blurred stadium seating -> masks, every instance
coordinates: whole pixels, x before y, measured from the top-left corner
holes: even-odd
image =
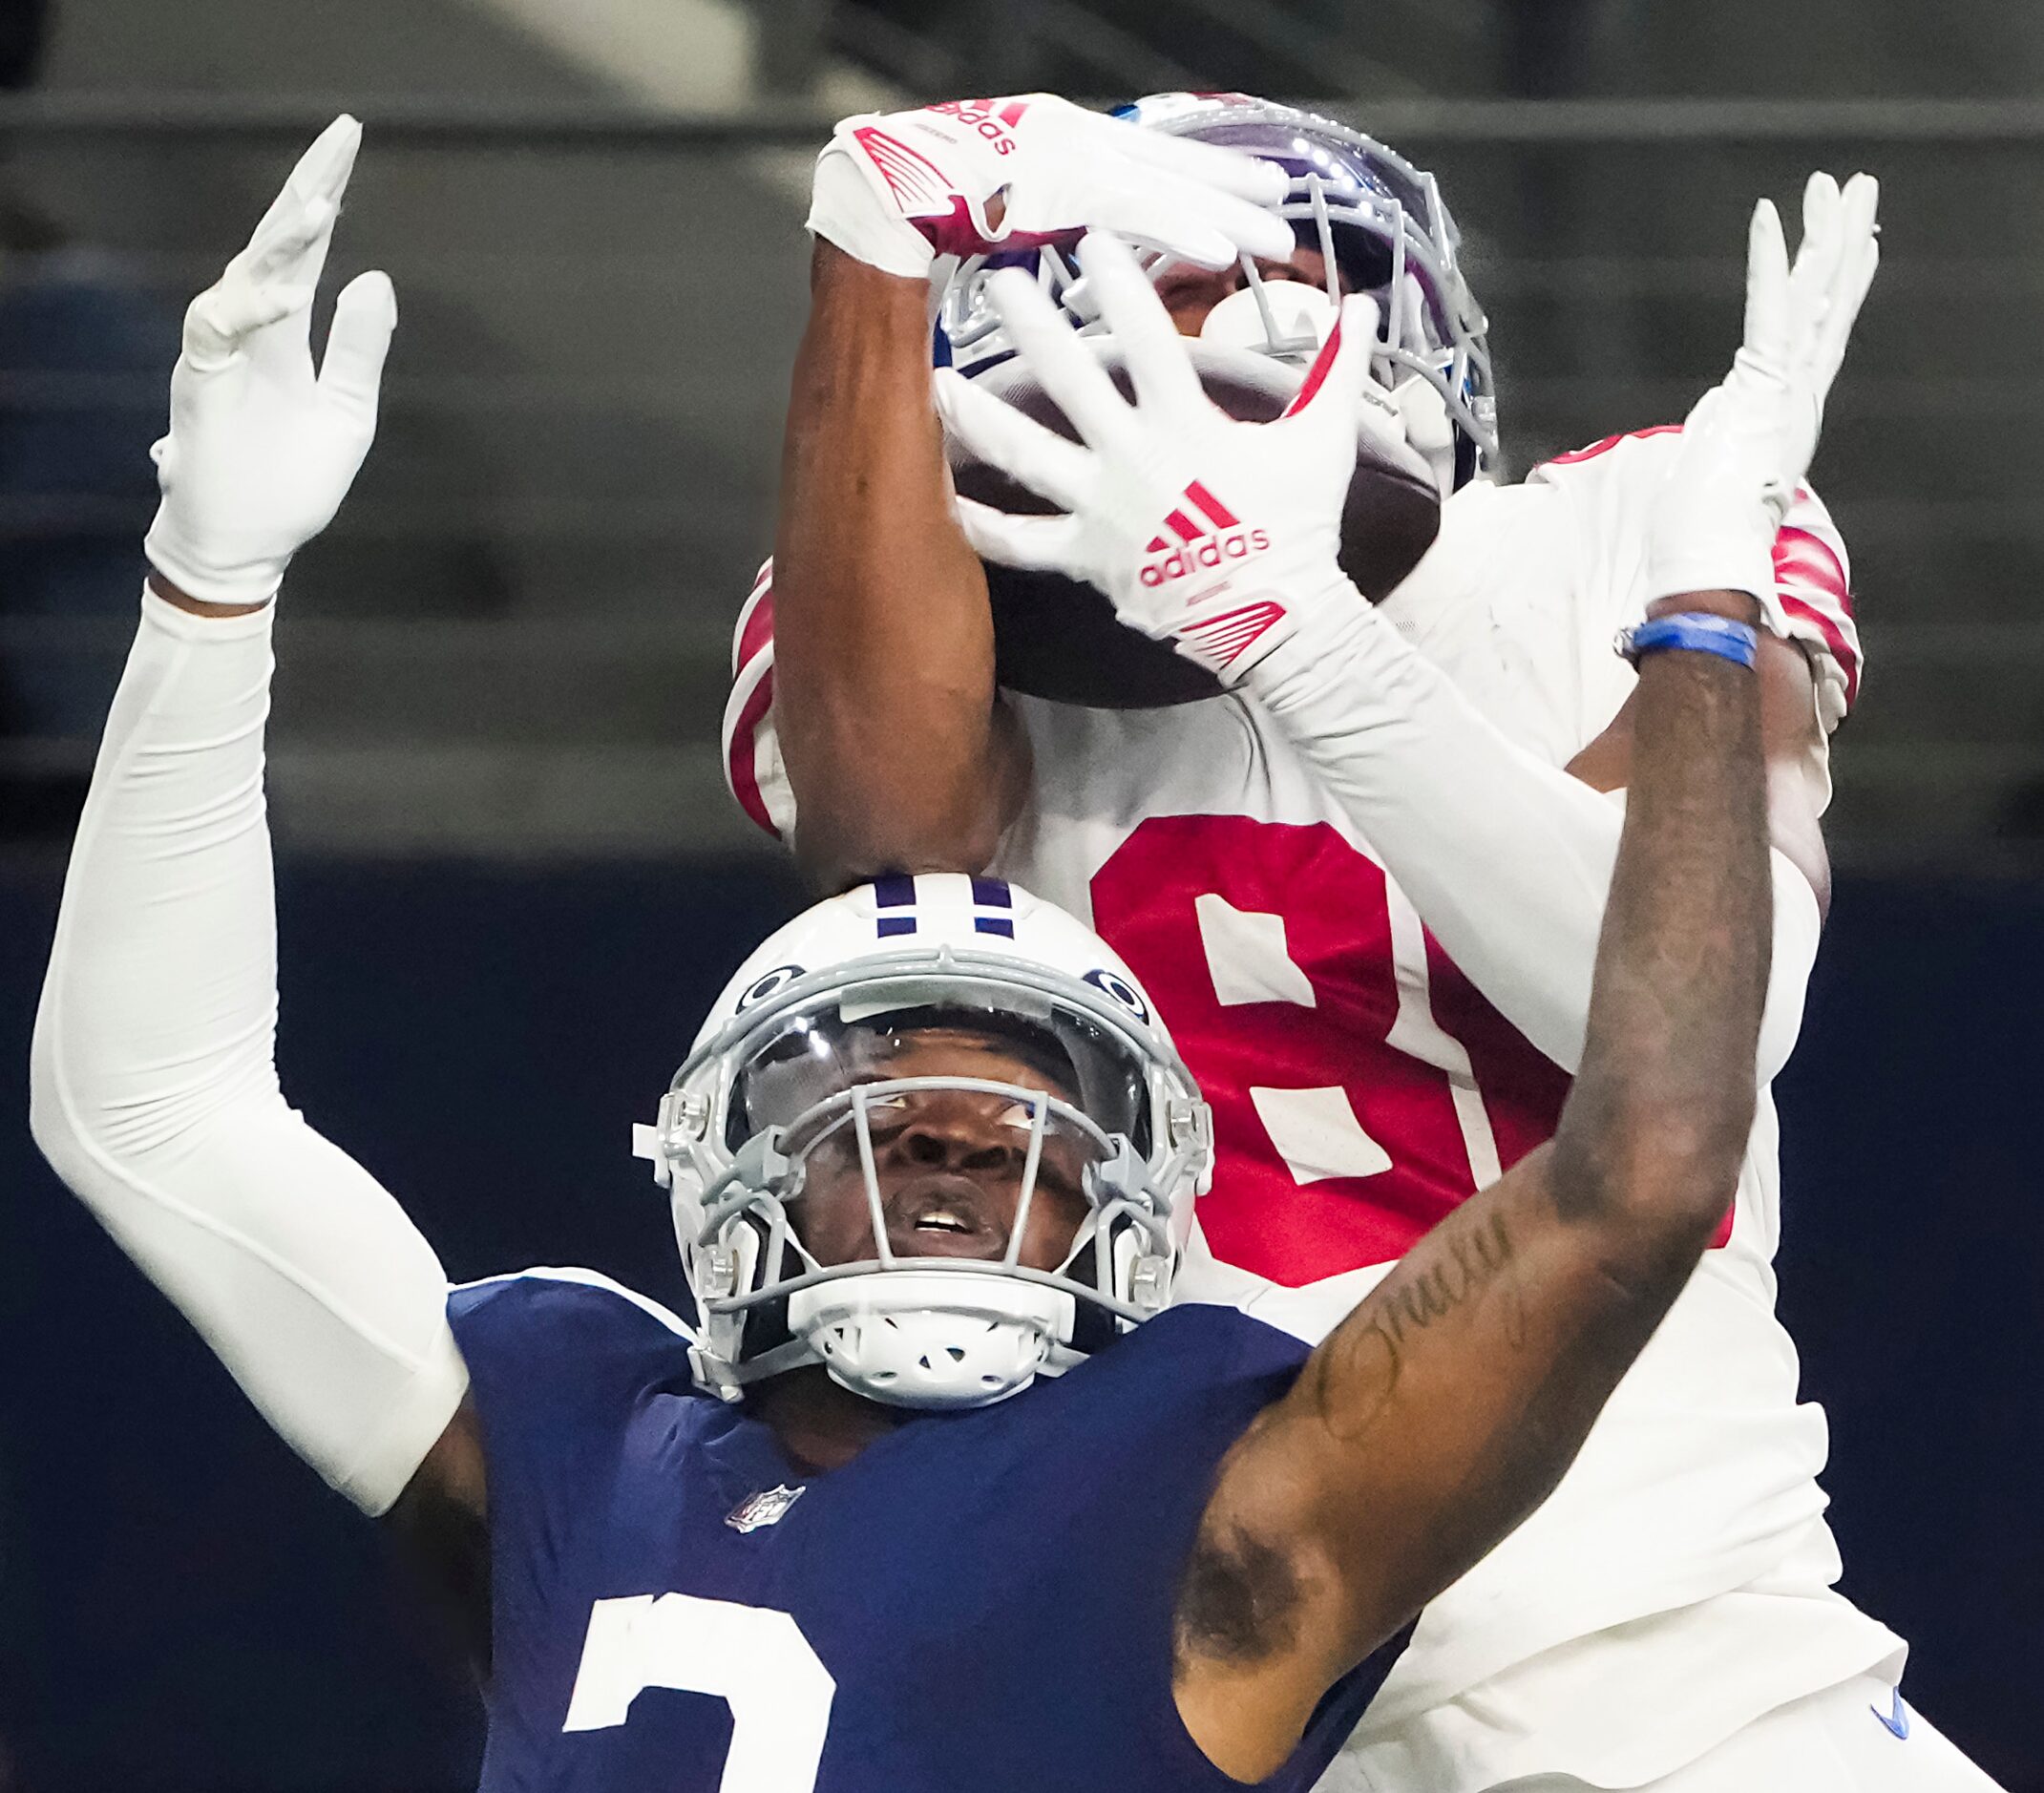
[[[723,795],[715,748],[731,619],[769,538],[782,404],[805,302],[804,154],[838,111],[873,95],[1238,86],[1310,95],[1440,172],[1492,321],[1510,464],[1680,413],[1735,345],[1745,209],[1819,164],[1882,175],[1886,263],[1832,414],[1817,477],[1852,543],[1870,683],[1837,751],[1832,839],[1844,875],[1805,1047],[1786,1086],[1784,1303],[1832,1418],[1848,1587],[1919,1643],[1910,1691],[2019,1793],[2044,1793],[2029,1680],[2044,1651],[2044,1460],[2031,1421],[2044,1336],[2044,1261],[2024,1128],[2044,954],[2044,525],[2033,419],[2044,390],[2044,8],[1984,0],[1963,31],[1924,0],[1675,0],[1652,9],[1570,0],[1033,0],[757,1],[315,0],[64,0],[38,94],[0,101],[0,1046],[21,1065],[67,822],[124,650],[175,319],[258,213],[298,143],[344,103],[370,127],[336,261],[392,271],[403,313],[379,444],[346,517],[293,572],[271,768],[286,873],[286,1072],[325,1122],[386,1171],[463,1275],[562,1256],[660,1282],[663,1219],[621,1146],[691,1030],[695,1006],[794,887]],[[471,1701],[355,1525],[244,1414],[208,1358],[30,1159],[16,1077],[0,1172],[0,1793],[432,1793],[473,1783]]]
[[[15,110],[0,189],[78,252],[160,333],[229,248],[323,105],[278,96],[260,77],[287,52],[294,85],[357,105],[371,128],[339,258],[393,270],[404,314],[379,449],[343,521],[293,576],[291,649],[275,763],[280,815],[306,845],[348,852],[665,855],[752,848],[718,790],[713,741],[729,619],[769,536],[781,403],[805,296],[798,152],[828,125],[828,111],[778,101],[704,124],[607,99],[593,74],[464,8],[361,10],[362,28],[240,36],[234,7],[205,35],[96,0],[109,41],[59,38],[46,93]],[[1735,341],[1744,213],[1756,190],[1789,196],[1810,165],[1868,165],[1884,177],[1887,261],[1831,417],[1818,479],[1854,546],[1870,697],[1841,743],[1834,846],[1848,868],[1967,863],[2025,871],[2044,860],[2044,627],[2035,608],[2044,547],[2022,443],[2044,379],[2044,244],[2029,197],[2044,165],[2044,107],[2025,103],[1455,99],[1406,95],[1335,106],[1437,170],[1468,235],[1467,261],[1491,314],[1513,467],[1620,429],[1678,418]],[[90,720],[124,649],[125,622],[100,606],[29,604],[25,562],[125,554],[148,510],[147,488],[102,472],[109,437],[144,447],[160,424],[161,373],[133,348],[85,366],[53,365],[0,314],[0,379],[16,473],[0,464],[1,653],[15,689],[85,693],[61,714]],[[90,736],[32,716],[0,751],[9,785],[77,774]],[[86,490],[20,483],[22,458],[60,424],[99,441]]]

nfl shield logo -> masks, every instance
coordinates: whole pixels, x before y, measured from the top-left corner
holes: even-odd
[[[750,1495],[727,1516],[725,1523],[741,1533],[748,1533],[775,1524],[782,1519],[806,1488],[783,1485]]]

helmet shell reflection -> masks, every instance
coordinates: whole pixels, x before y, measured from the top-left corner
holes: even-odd
[[[1498,450],[1495,389],[1486,317],[1462,269],[1460,233],[1432,176],[1379,141],[1332,118],[1244,95],[1168,93],[1147,96],[1116,113],[1137,126],[1232,147],[1281,167],[1290,182],[1276,208],[1301,244],[1322,253],[1330,302],[1346,293],[1368,293],[1378,301],[1381,339],[1376,359],[1378,378],[1415,419],[1427,411],[1452,432],[1452,457],[1443,478],[1448,490],[1466,483],[1496,462]],[[1064,249],[1052,245],[969,259],[958,267],[939,305],[939,356],[970,377],[1001,363],[1014,352],[986,296],[986,274],[1001,266],[1023,266],[1085,333],[1103,327],[1074,260]],[[1243,261],[1244,299],[1228,306],[1229,323],[1207,339],[1211,345],[1264,355],[1303,373],[1334,315],[1334,306],[1307,307],[1319,323],[1302,327],[1299,305],[1276,294],[1247,257]],[[1166,259],[1152,251],[1147,257],[1154,274],[1162,272]],[[1244,330],[1241,314],[1254,308],[1256,327]]]

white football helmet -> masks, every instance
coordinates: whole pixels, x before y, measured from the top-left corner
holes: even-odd
[[[914,1407],[973,1407],[996,1402],[1068,1366],[1162,1308],[1212,1163],[1211,1114],[1134,975],[1097,936],[1065,913],[999,879],[929,875],[883,878],[816,905],[769,938],[741,967],[718,1000],[638,1148],[670,1193],[678,1244],[702,1323],[692,1361],[700,1382],[730,1401],[751,1382],[801,1364],[821,1363],[839,1383],[879,1402]],[[890,1246],[874,1153],[875,1130],[902,1123],[922,1091],[962,1091],[989,1099],[1022,1166],[1017,1210],[1001,1257],[899,1256]],[[821,1152],[863,1177],[874,1254],[861,1262],[823,1265],[796,1234],[807,1171]],[[1042,1087],[965,1076],[889,1076],[888,1058],[904,1041],[934,1028],[991,1040],[1002,1056],[1043,1072]],[[1088,1212],[1062,1265],[1044,1272],[1017,1261],[1040,1175],[1054,1164],[1059,1187],[1082,1192]]]
[[[1496,405],[1486,321],[1459,264],[1460,237],[1434,178],[1373,137],[1317,115],[1241,94],[1170,93],[1139,99],[1114,115],[1144,128],[1231,147],[1283,168],[1291,183],[1277,208],[1302,243],[1321,250],[1327,268],[1326,291],[1296,282],[1267,283],[1245,256],[1243,286],[1211,311],[1200,334],[1204,360],[1246,352],[1290,368],[1300,378],[1333,325],[1342,292],[1368,293],[1379,303],[1380,335],[1375,372],[1405,418],[1408,441],[1433,464],[1444,496],[1495,464],[1498,452]],[[1085,334],[1102,328],[1074,259],[1054,245],[970,259],[959,265],[939,302],[938,354],[970,377],[1013,352],[986,295],[986,275],[1001,265],[1027,267]],[[1160,273],[1166,260],[1152,251],[1144,258]]]

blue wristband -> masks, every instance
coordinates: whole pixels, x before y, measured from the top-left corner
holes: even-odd
[[[1636,666],[1644,656],[1657,651],[1679,650],[1714,654],[1750,669],[1756,663],[1759,631],[1752,625],[1712,613],[1681,613],[1653,620],[1619,633],[1613,645],[1620,656]]]

